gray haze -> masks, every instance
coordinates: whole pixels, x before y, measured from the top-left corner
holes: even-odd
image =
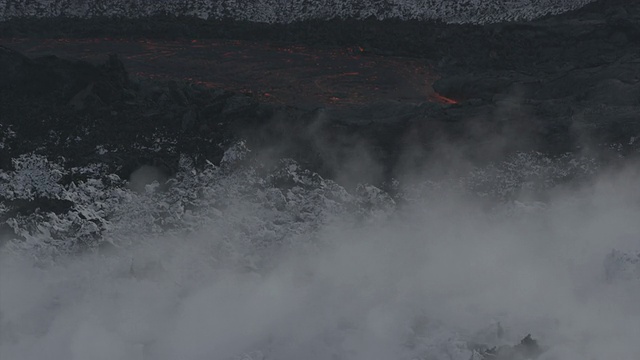
[[[442,359],[469,360],[471,343],[491,345],[514,344],[530,332],[546,350],[541,359],[575,360],[592,359],[635,359],[640,352],[640,278],[607,276],[603,262],[612,249],[630,253],[640,250],[640,168],[635,163],[614,171],[602,170],[589,181],[552,187],[537,197],[524,192],[505,202],[479,198],[457,187],[455,178],[435,183],[414,177],[405,178],[408,201],[389,212],[384,205],[362,217],[336,216],[316,227],[304,227],[306,219],[282,232],[269,228],[270,216],[239,198],[230,208],[215,211],[208,222],[182,236],[139,235],[119,242],[118,247],[76,256],[59,255],[50,261],[38,261],[35,255],[5,248],[0,262],[0,356],[3,360],[56,359],[168,359]],[[287,204],[294,201],[295,188],[278,201],[277,192],[260,191],[276,208],[270,214],[288,211]],[[370,187],[372,204],[391,201]],[[258,242],[259,236],[281,242],[282,246],[270,247]],[[246,238],[231,235],[245,231]]]

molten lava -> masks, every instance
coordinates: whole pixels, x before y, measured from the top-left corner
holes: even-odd
[[[444,104],[456,104],[459,102],[455,100],[441,95],[436,92],[434,92],[429,96],[430,100],[436,102]]]

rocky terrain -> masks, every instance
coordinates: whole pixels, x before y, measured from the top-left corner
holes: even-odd
[[[416,57],[431,67],[440,79],[431,84],[438,95],[455,100],[455,104],[394,100],[346,106],[319,103],[314,107],[272,103],[254,96],[182,81],[132,77],[115,53],[101,64],[50,56],[28,57],[8,47],[0,46],[0,130],[0,171],[14,172],[21,156],[29,154],[40,155],[66,169],[58,180],[63,186],[86,179],[82,169],[99,163],[103,171],[127,181],[142,166],[154,169],[150,180],[166,181],[179,171],[181,159],[186,159],[197,168],[220,163],[227,148],[241,139],[249,149],[268,149],[269,156],[294,159],[304,167],[348,187],[357,185],[348,179],[356,178],[391,191],[397,174],[433,158],[435,149],[443,143],[458,145],[462,156],[481,166],[491,165],[522,153],[537,153],[563,163],[567,158],[584,157],[597,164],[612,165],[640,153],[640,5],[631,3],[596,2],[576,11],[531,22],[518,22],[492,25],[446,25],[439,23],[408,23],[388,28],[385,22],[342,22],[338,26],[353,30],[349,38],[333,37],[328,33],[335,22],[313,33],[302,30],[304,23],[276,27],[262,35],[253,32],[251,23],[239,34],[240,25],[229,25],[229,35],[316,43],[308,35],[346,45],[363,44],[366,51],[381,56],[387,53]],[[63,213],[74,207],[73,202],[32,194],[32,200],[1,194],[6,210],[3,221],[16,214],[28,215],[37,210]],[[576,164],[555,175],[554,182],[569,181],[585,170]],[[365,161],[358,167],[348,155],[360,151]],[[45,21],[30,30],[35,34],[51,25]],[[384,27],[393,32],[367,36]],[[419,27],[422,37],[407,37]],[[82,35],[86,28],[80,27],[68,30]],[[386,37],[405,40],[390,43]],[[203,26],[195,24],[193,32]]]
[[[448,22],[468,22],[483,23],[523,19],[527,20],[544,15],[555,14],[580,7],[590,2],[590,0],[535,1],[519,0],[506,2],[501,1],[411,0],[324,0],[320,1],[300,0],[289,1],[275,0],[243,1],[218,0],[178,1],[157,1],[143,0],[134,2],[118,0],[86,0],[80,1],[58,0],[31,0],[27,1],[1,0],[0,5],[0,21],[16,17],[97,17],[101,16],[137,18],[166,13],[176,15],[185,15],[211,19],[228,19],[270,23],[287,23],[312,19],[351,18],[371,18],[381,19],[394,18],[402,20],[417,19],[421,20],[434,19],[441,19]]]
[[[640,124],[637,113],[640,99],[640,4],[616,6],[610,2],[597,2],[577,11],[528,23],[512,23],[487,26],[447,26],[435,23],[422,24],[421,38],[406,39],[407,44],[399,44],[408,55],[423,57],[424,61],[431,62],[438,80],[432,85],[438,94],[457,101],[454,105],[398,101],[337,108],[320,103],[316,109],[298,108],[290,103],[283,106],[259,101],[254,97],[177,81],[160,83],[145,79],[131,79],[121,61],[113,54],[105,64],[96,65],[53,57],[28,58],[6,47],[2,48],[2,108],[4,133],[2,169],[11,169],[10,159],[24,153],[46,149],[47,155],[63,156],[71,166],[83,166],[98,159],[95,136],[100,136],[105,149],[135,145],[126,159],[109,159],[114,171],[126,179],[137,166],[156,163],[169,175],[175,170],[179,154],[189,154],[199,165],[206,159],[218,164],[226,146],[239,138],[247,138],[251,146],[268,147],[277,143],[281,151],[333,178],[331,159],[336,154],[322,154],[305,135],[336,147],[341,138],[359,138],[371,147],[375,160],[384,164],[384,176],[378,182],[388,180],[408,140],[427,150],[437,141],[465,141],[469,155],[482,154],[482,159],[492,161],[517,151],[537,151],[555,156],[570,153],[592,152],[599,157],[635,155],[639,150]],[[295,30],[301,23],[265,36],[281,39],[276,33],[293,32],[284,39],[303,41],[308,32]],[[403,39],[399,34],[379,34],[379,43],[368,45],[374,53],[396,52],[382,42],[386,36]],[[366,34],[356,32],[352,41],[364,45]],[[320,29],[314,36],[332,39]],[[394,31],[414,31],[409,24]],[[341,24],[359,30],[358,22]],[[515,139],[510,135],[525,133],[524,137]],[[362,32],[376,31],[367,27]],[[22,134],[32,132],[28,139]]]

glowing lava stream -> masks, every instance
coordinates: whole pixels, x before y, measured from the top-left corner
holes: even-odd
[[[434,91],[429,97],[429,100],[432,101],[444,104],[450,104],[450,105],[459,103],[456,100],[443,96],[438,93]]]

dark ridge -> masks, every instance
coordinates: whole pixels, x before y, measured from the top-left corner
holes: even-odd
[[[639,22],[640,6],[636,2],[617,1],[597,1],[577,10],[528,22],[513,22],[484,25],[450,25],[438,21],[354,19],[311,20],[286,24],[270,24],[228,20],[206,20],[194,17],[178,17],[166,14],[142,18],[118,18],[96,17],[88,19],[63,17],[55,18],[29,18],[11,19],[0,23],[0,39],[26,37],[61,38],[111,37],[116,38],[197,39],[227,39],[305,44],[311,46],[358,46],[376,54],[402,56],[410,56],[436,60],[453,57],[468,64],[471,60],[463,58],[482,56],[491,51],[506,52],[508,57],[536,58],[541,47],[574,45],[576,41],[587,42],[611,37],[617,33],[622,33],[618,38],[625,42],[640,43],[640,29]],[[612,47],[600,51],[618,51]],[[575,19],[583,23],[575,24]],[[488,66],[483,62],[478,66]]]
[[[597,0],[587,4],[582,7],[559,14],[554,17],[561,18],[584,17],[595,17],[598,13],[602,14],[603,13],[619,7],[638,8],[640,5],[637,1],[623,0]],[[555,16],[547,16],[540,19],[547,19]]]

